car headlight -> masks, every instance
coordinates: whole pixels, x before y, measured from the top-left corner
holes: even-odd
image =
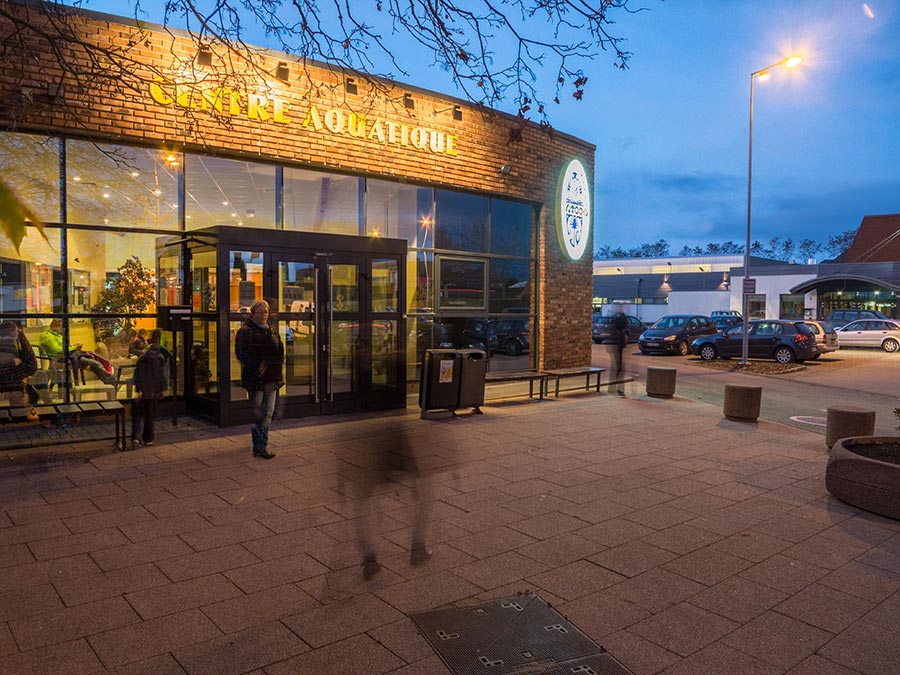
[[[665,337],[664,340],[665,341],[669,342],[674,341],[678,338],[677,337],[676,335],[669,335]]]

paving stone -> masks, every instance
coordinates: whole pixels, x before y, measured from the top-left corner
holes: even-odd
[[[519,553],[552,567],[561,566],[585,558],[598,552],[604,548],[602,545],[582,536],[577,533],[568,533],[561,536],[524,545],[516,549]]]
[[[101,669],[102,665],[88,644],[83,639],[49,646],[43,648],[24,652],[0,659],[0,675],[85,675]]]
[[[779,668],[771,666],[755,658],[720,643],[715,643],[682,660],[677,664],[663,671],[662,675],[780,675],[783,671]]]
[[[534,584],[565,600],[572,600],[608,587],[623,581],[624,577],[605,568],[585,560],[579,560],[541,573],[529,576],[526,581]]]
[[[35,522],[20,526],[8,526],[0,529],[0,546],[5,547],[37,540],[53,538],[70,534],[71,532],[60,519]]]
[[[128,601],[141,616],[145,620],[176,613],[214,603],[220,600],[242,595],[241,591],[223,576],[217,573],[181,582],[168,584],[130,593],[125,596]]]
[[[109,670],[103,671],[105,675],[186,675],[186,673],[170,653],[162,655]]]
[[[855,671],[869,675],[897,675],[897,665],[900,661],[900,634],[877,624],[865,620],[855,623],[819,650],[819,655]]]
[[[730,536],[713,544],[712,547],[728,554],[758,563],[783,551],[792,546],[791,542],[759,532],[748,530]]]
[[[162,502],[171,501],[173,495],[161,487],[148,487],[140,490],[132,490],[121,493],[92,498],[91,502],[101,511],[122,509],[134,506],[140,506]]]
[[[129,543],[121,532],[114,528],[108,528],[99,530],[84,532],[51,539],[43,539],[27,544],[37,560],[44,560],[69,556],[81,553],[89,553],[122,545]]]
[[[633,507],[607,499],[600,498],[594,501],[581,503],[564,507],[561,511],[564,513],[587,523],[595,524],[614,519],[634,511]]]
[[[900,593],[895,593],[879,604],[870,612],[865,617],[868,622],[877,623],[890,629],[896,632],[900,632]],[[858,600],[857,602],[864,602]]]
[[[633,577],[672,560],[677,557],[674,553],[640,541],[631,541],[616,547],[608,549],[590,557],[590,561],[607,568],[619,574],[629,577]]]
[[[313,598],[294,584],[286,584],[237,597],[201,607],[203,612],[226,634],[233,633],[251,627],[278,620],[284,617],[318,607],[319,603]]]
[[[389,675],[450,675],[450,671],[444,666],[442,661],[436,656],[432,656],[427,658],[397,669],[389,671]]]
[[[62,609],[63,604],[52,585],[46,582],[17,588],[0,593],[0,623],[40,614],[45,612]]]
[[[715,533],[723,536],[728,537],[748,529],[758,524],[759,520],[752,517],[737,513],[723,510],[707,513],[687,522],[689,525]]]
[[[371,595],[360,595],[342,603],[319,607],[283,618],[282,622],[297,634],[308,644],[316,648],[357,635],[378,627],[397,622],[404,616],[384,601]]]
[[[134,506],[121,509],[70,517],[63,519],[66,527],[74,533],[78,533],[115,527],[152,520],[154,516],[141,506]]]
[[[510,551],[498,555],[473,562],[454,569],[453,574],[486,590],[529,577],[545,570],[547,565],[526,557],[514,551]]]
[[[149,503],[144,506],[158,518],[165,518],[190,513],[207,511],[227,507],[228,503],[214,494],[209,494],[179,499],[171,499],[167,501]]]
[[[4,546],[0,550],[0,568],[26,564],[35,562],[35,559],[27,544],[21,543]]]
[[[378,597],[404,613],[432,608],[458,601],[476,594],[482,589],[452,573],[439,572],[435,574],[400,583],[394,583],[382,588],[378,588],[373,591]],[[309,587],[304,583],[303,588],[309,592]],[[358,571],[354,576],[358,579],[361,575]],[[321,597],[313,593],[314,597],[321,601]]]
[[[231,570],[260,562],[260,559],[241,546],[235,545],[226,547],[174,557],[170,557],[157,562],[157,566],[173,581],[180,581]]]
[[[240,675],[252,669],[264,667],[309,651],[309,647],[282,624],[276,621],[176,650],[174,656],[189,675]]]
[[[263,510],[262,506],[273,506],[267,503],[260,503],[255,520],[263,525],[274,533],[284,533],[314,527],[319,528],[325,525],[336,523],[342,524],[346,522],[340,515],[324,507],[317,507],[301,511],[285,512],[277,508]],[[385,520],[388,529],[395,529],[401,527],[401,524],[386,517],[378,520]],[[325,535],[332,536],[330,530],[322,530]],[[250,502],[241,506],[251,507],[256,502]],[[373,519],[368,519],[369,524]]]
[[[140,590],[170,583],[168,579],[151,562],[108,572],[55,580],[53,584],[65,604],[70,607],[113,597]]]
[[[735,649],[751,655],[760,660],[783,669],[788,669],[796,665],[813,653],[832,638],[832,634],[774,611],[767,611],[722,639],[723,643]]]
[[[626,630],[623,630],[603,637],[603,647],[615,658],[635,675],[652,675],[680,660],[679,656]]]
[[[683,523],[647,535],[641,539],[646,543],[682,555],[707,546],[721,539],[720,535]]]
[[[72,501],[56,504],[14,507],[7,509],[7,513],[15,525],[24,525],[37,522],[58,520],[62,518],[96,512],[98,510],[90,500],[82,499],[83,500]]]
[[[503,526],[470,534],[448,542],[451,546],[479,559],[486,558],[530,544],[535,543],[536,539],[511,528]]]
[[[818,655],[812,655],[796,666],[785,673],[785,675],[857,675],[857,671],[852,671],[840,665],[826,659]]]
[[[404,662],[366,635],[359,635],[295,657],[266,668],[267,675],[345,675],[349,673],[364,673],[371,675],[390,672],[404,666]]]
[[[609,588],[609,593],[641,607],[652,613],[656,613],[677,604],[703,590],[706,586],[659,568],[655,568],[617,584]]]
[[[298,530],[248,541],[243,544],[244,548],[262,560],[270,560],[296,554],[302,552],[308,552],[334,545],[336,541],[314,528],[308,528],[304,530]]]
[[[236,481],[228,477],[222,477],[207,480],[193,481],[167,485],[167,489],[177,498],[185,498],[194,496],[225,492],[241,488],[241,485]]]
[[[257,522],[247,521],[220,526],[180,533],[180,538],[190,545],[195,551],[203,551],[271,536],[272,531]]]
[[[94,651],[106,667],[114,667],[160,655],[190,645],[212,639],[222,634],[199,610],[191,610],[180,614],[170,615],[117,629],[89,637],[88,640]]]
[[[788,594],[773,588],[768,587],[740,577],[731,577],[691,597],[688,602],[740,623],[746,623],[788,598]]]
[[[900,589],[900,574],[893,573],[854,561],[843,566],[819,580],[819,583],[829,587],[876,603],[880,602]]]
[[[380,626],[367,631],[368,635],[408,663],[413,663],[434,656],[434,652],[411,619],[404,617],[398,621]]]
[[[756,582],[791,594],[796,593],[826,575],[829,570],[812,564],[782,555],[776,555],[741,572],[740,576]]]
[[[692,552],[663,565],[665,569],[708,586],[714,585],[725,579],[735,575],[753,564],[741,558],[724,553],[711,547],[707,547]]]
[[[300,553],[295,555],[270,561],[251,564],[226,571],[224,575],[246,593],[251,593],[287,583],[303,580],[327,572],[328,568],[304,553]]]
[[[36,616],[10,621],[10,628],[21,652],[81,638],[115,628],[139,622],[140,618],[123,598],[117,597],[77,606],[73,608],[65,608],[53,611],[46,611]]]
[[[100,572],[99,568],[90,556],[86,554],[78,555],[38,562],[33,562],[5,568],[0,575],[0,594],[11,591],[17,591],[26,587],[44,584],[62,579]]]
[[[6,623],[0,623],[0,657],[8,656],[16,653],[19,651],[12,635]]]
[[[690,655],[735,630],[740,625],[713,613],[687,603],[681,603],[665,610],[631,627],[632,632],[666,649],[683,657]]]
[[[545,493],[539,493],[539,494],[527,496],[504,502],[504,508],[518,513],[525,518],[537,516],[561,511],[566,507],[571,506],[571,503],[559,497]]]
[[[607,547],[615,547],[653,533],[652,529],[621,518],[616,518],[577,530],[574,534],[588,538]]]
[[[190,553],[192,549],[185,543],[177,537],[164,537],[93,552],[91,556],[100,568],[106,571],[128,567],[132,567],[147,562],[156,562]]]
[[[871,602],[818,584],[812,584],[773,608],[778,612],[835,634],[841,632],[858,619],[872,610],[875,605]],[[900,611],[892,618],[894,624],[900,623]],[[872,612],[866,618],[870,620],[877,620],[876,616],[877,612]]]
[[[629,627],[649,617],[650,613],[637,605],[617,597],[607,589],[560,605],[555,607],[562,615],[595,640],[602,643],[602,637]]]
[[[100,483],[78,487],[71,487],[61,490],[46,492],[42,491],[41,495],[48,504],[56,504],[60,503],[86,499],[98,496],[121,493],[122,489],[114,483]]]
[[[196,513],[189,513],[181,516],[156,519],[118,526],[120,530],[133,542],[139,542],[176,535],[183,533],[212,527],[211,523]]]
[[[841,541],[822,535],[815,535],[785,550],[784,554],[793,558],[806,561],[825,568],[836,569],[860,556],[870,548],[866,545],[849,543],[845,541]]]

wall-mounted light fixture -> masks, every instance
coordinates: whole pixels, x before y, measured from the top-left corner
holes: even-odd
[[[347,77],[345,80],[345,93],[355,95],[358,93],[358,88],[356,83],[354,79]]]
[[[208,45],[200,45],[196,57],[196,65],[208,67],[212,65],[212,52]]]
[[[278,62],[275,72],[275,78],[282,82],[288,83],[290,76],[290,71],[287,62]]]
[[[463,117],[461,108],[458,104],[453,106],[439,110],[435,110],[433,113],[435,116],[452,110],[452,118],[457,121],[461,121]]]
[[[415,109],[415,103],[410,94],[408,93],[404,93],[403,98],[403,104],[406,108],[411,109]]]
[[[512,166],[509,164],[504,164],[499,167],[499,172],[503,175],[508,175],[510,174],[512,170]]]

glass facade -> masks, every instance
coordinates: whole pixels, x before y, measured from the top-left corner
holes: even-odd
[[[407,352],[406,380],[417,380],[424,348],[481,346],[508,361],[511,369],[530,368],[534,361],[530,347],[512,354],[499,350],[490,323],[523,314],[525,333],[535,328],[535,210],[532,204],[443,189],[222,157],[12,132],[0,133],[0,170],[12,188],[46,225],[44,238],[32,227],[18,249],[0,235],[0,315],[20,323],[36,347],[54,318],[61,319],[64,344],[103,355],[114,368],[134,366],[136,341],[156,326],[157,305],[190,304],[195,313],[216,313],[216,253],[196,251],[186,271],[175,248],[167,248],[156,261],[160,238],[178,239],[179,234],[217,225],[405,239],[408,246],[406,278]],[[262,253],[237,249],[229,253],[229,309],[244,312],[262,293]],[[215,342],[216,324],[212,316],[194,318],[194,343],[189,351],[196,394],[216,389]],[[371,312],[397,311],[400,277],[394,261],[386,260],[372,267]],[[386,317],[372,333],[377,341],[377,379],[387,385],[405,376],[390,365],[390,355],[398,351],[399,325]],[[355,349],[356,332],[350,320],[334,353]],[[334,307],[355,311],[360,299],[355,293],[337,292]],[[356,286],[340,276],[352,271],[335,269],[335,288]],[[125,398],[127,371],[110,395]],[[51,388],[54,401],[66,399],[67,387]],[[353,373],[346,372],[338,385],[353,388]],[[291,329],[298,343],[304,336],[300,323]],[[304,296],[290,299],[302,306]],[[172,335],[163,334],[164,347]]]

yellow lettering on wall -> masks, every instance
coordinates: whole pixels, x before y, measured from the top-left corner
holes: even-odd
[[[308,127],[311,123],[314,129],[318,131],[322,130],[323,125],[316,106],[312,105],[310,108],[303,122],[303,127]]]
[[[222,101],[223,93],[223,89],[214,89],[212,90],[203,90],[201,93],[201,106],[203,110],[209,110],[211,105],[218,113],[223,113],[223,105]]]
[[[257,94],[248,94],[248,107],[247,114],[250,119],[259,119],[264,121],[269,119],[269,113],[266,107],[268,103],[268,99],[265,96]]]
[[[351,136],[362,138],[366,138],[366,127],[367,121],[365,116],[354,113],[350,113],[348,117],[348,131]]]
[[[371,140],[376,139],[380,143],[385,143],[386,139],[385,134],[381,120],[376,120],[373,124],[371,130],[368,135],[368,139]]]
[[[159,83],[165,82],[165,80],[159,76],[155,76],[153,80],[149,85],[149,93],[154,101],[162,105],[169,105],[173,103],[174,99],[163,91],[163,90]]]
[[[239,115],[241,111],[240,100],[240,94],[238,91],[225,89],[222,93],[228,95],[229,106],[228,113],[234,116]]]
[[[341,110],[335,109],[329,109],[326,113],[324,119],[325,125],[332,133],[341,133],[344,128],[344,116]]]
[[[401,139],[400,141],[401,145],[409,145],[409,127],[405,125],[401,125],[400,130],[401,128]]]
[[[177,105],[184,107],[191,107],[191,96],[193,88],[191,85],[185,85],[181,84],[176,86],[176,93],[175,97]]]
[[[430,142],[429,149],[434,153],[443,153],[445,145],[445,136],[444,132],[440,132],[432,131],[430,134]]]
[[[459,138],[456,136],[451,134],[447,134],[446,139],[446,145],[445,154],[452,156],[456,156],[459,154],[455,148],[455,142]]]
[[[413,146],[418,149],[423,150],[427,149],[428,145],[428,131],[420,127],[415,127],[410,133],[410,140]]]
[[[277,98],[273,100],[274,112],[273,120],[277,123],[282,124],[288,124],[292,121],[286,114],[289,104],[288,102],[282,99]]]
[[[389,131],[388,138],[389,143],[397,143],[397,137],[396,132],[399,125],[394,122],[388,121],[387,123]]]

